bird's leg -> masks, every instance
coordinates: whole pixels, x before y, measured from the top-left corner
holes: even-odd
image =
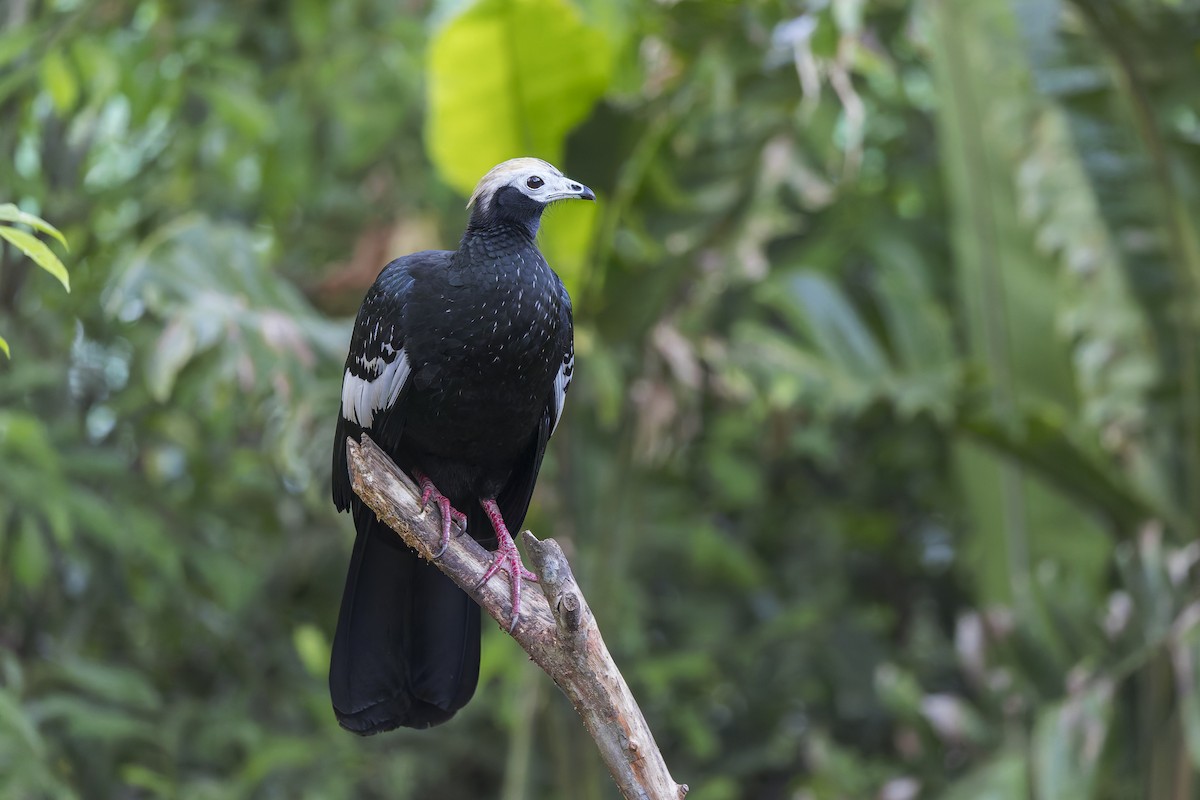
[[[482,499],[481,503],[497,536],[498,548],[491,564],[478,584],[481,586],[501,569],[508,574],[511,590],[513,618],[509,629],[510,634],[515,628],[520,614],[520,593],[522,580],[538,581],[537,575],[524,568],[519,551],[508,530],[495,500],[491,499]]]
[[[431,497],[439,507],[442,523],[442,529],[439,549],[432,557],[436,559],[441,557],[449,546],[451,522],[456,521],[460,523],[465,530],[467,519],[465,514],[453,508],[448,498],[441,493],[432,482],[427,475],[418,470],[414,470],[414,475],[417,479],[422,492],[420,505],[423,512]]]

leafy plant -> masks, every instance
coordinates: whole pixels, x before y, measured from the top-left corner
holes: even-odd
[[[34,214],[22,211],[13,204],[0,204],[0,237],[22,252],[44,270],[60,281],[66,291],[70,291],[69,278],[66,268],[55,253],[39,239],[22,229],[19,225],[24,225],[45,233],[53,237],[66,249],[68,243],[62,233],[52,225]],[[0,348],[6,356],[11,357],[8,342],[0,336]]]
[[[1188,217],[1200,178],[1194,98],[1196,2],[745,2],[738,4],[535,0],[417,3],[403,13],[384,1],[156,4],[23,3],[0,22],[0,185],[71,233],[71,293],[42,293],[6,249],[0,305],[17,351],[0,387],[0,796],[611,797],[611,789],[571,711],[498,631],[486,633],[479,695],[450,726],[362,742],[335,729],[323,675],[350,537],[327,503],[328,447],[350,317],[381,265],[402,252],[454,245],[473,181],[497,160],[541,155],[597,190],[601,202],[551,212],[541,242],[575,298],[578,373],[527,524],[569,543],[580,580],[673,768],[700,800],[798,797],[1167,797],[1193,794],[1200,738],[1196,607],[1196,222]],[[0,229],[42,251],[57,232],[5,205]]]

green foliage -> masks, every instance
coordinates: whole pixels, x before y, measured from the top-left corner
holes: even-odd
[[[486,168],[511,155],[541,155],[597,190],[601,202],[551,210],[541,243],[575,297],[579,370],[527,524],[571,544],[579,579],[676,775],[701,799],[807,797],[1190,797],[1200,762],[1200,638],[1196,597],[1200,388],[1197,198],[1195,3],[1037,1],[772,3],[468,0],[411,6],[375,0],[175,4],[21,3],[0,22],[0,184],[15,204],[1,207],[0,322],[21,355],[0,370],[0,797],[612,797],[614,792],[572,710],[499,630],[487,629],[477,698],[449,726],[359,741],[334,725],[324,678],[351,527],[327,502],[328,451],[350,315],[383,262],[406,251],[451,246],[462,230],[465,198]],[[41,234],[73,247],[69,295],[30,275],[67,273]]]
[[[478,180],[492,165],[526,154],[561,164],[567,134],[586,117],[610,85],[615,45],[601,29],[588,24],[567,0],[484,0],[470,4],[436,30],[427,50],[428,98],[425,137],[429,157],[446,183],[468,197]],[[570,289],[576,289],[594,230],[595,208],[577,204],[554,210],[553,221],[542,235],[542,244]],[[480,63],[479,53],[492,53],[486,66]]]
[[[610,82],[613,47],[603,32],[585,23],[577,10],[564,0],[484,0],[471,4],[437,30],[429,45],[427,58],[429,105],[426,135],[430,157],[445,180],[463,194],[469,194],[482,174],[499,162],[522,155],[534,155],[556,163],[561,161],[565,135],[587,116]],[[478,57],[481,53],[492,54],[485,65]]]
[[[0,205],[0,238],[8,242],[32,260],[40,267],[59,280],[65,290],[70,291],[69,278],[66,268],[52,250],[36,237],[9,223],[19,223],[51,235],[66,248],[67,244],[65,237],[54,226],[37,216],[20,210],[14,204],[9,203]],[[0,348],[7,357],[11,357],[9,345],[4,338],[0,336]]]

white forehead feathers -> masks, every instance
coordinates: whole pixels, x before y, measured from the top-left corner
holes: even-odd
[[[548,181],[551,177],[563,178],[562,173],[549,163],[540,159],[528,157],[509,159],[494,167],[480,179],[466,206],[471,208],[479,200],[492,196],[502,187],[513,183],[515,179],[537,175]]]

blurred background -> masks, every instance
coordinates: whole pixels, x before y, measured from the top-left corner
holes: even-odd
[[[595,189],[600,201],[550,210],[541,243],[575,298],[576,380],[526,525],[565,542],[602,629],[689,800],[857,798],[1195,798],[1200,788],[1200,606],[1196,601],[1200,491],[1200,94],[1200,3],[1195,0],[443,0],[193,0],[7,0],[0,8],[0,199],[57,226],[71,249],[8,216],[0,273],[0,443],[0,796],[7,798],[614,798],[617,794],[568,702],[495,625],[486,624],[481,684],[473,702],[445,727],[358,739],[335,726],[326,689],[327,658],[353,531],[328,500],[329,453],[352,314],[377,272],[392,256],[457,245],[470,188],[489,166],[514,155],[540,155]]]

